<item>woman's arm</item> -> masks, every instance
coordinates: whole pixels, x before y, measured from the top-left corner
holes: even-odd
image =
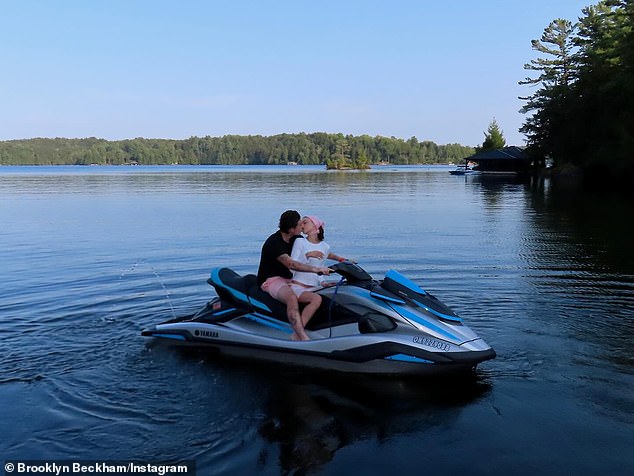
[[[326,275],[330,275],[330,269],[327,267],[318,267],[303,263],[293,259],[287,254],[285,254],[278,256],[278,262],[279,261],[290,270],[303,271],[307,272],[320,273]]]
[[[335,260],[341,262],[346,261],[346,258],[339,256],[334,253],[330,252],[328,255],[328,259]]]

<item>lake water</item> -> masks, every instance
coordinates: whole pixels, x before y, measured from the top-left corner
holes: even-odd
[[[364,172],[334,172],[312,167],[0,167],[0,455],[5,459],[106,459],[195,460],[199,474],[497,474],[634,474],[634,261],[631,199],[561,190],[549,181],[450,176],[447,167],[381,167]],[[450,305],[497,351],[498,357],[481,365],[474,378],[458,381],[357,377],[227,360],[152,344],[139,334],[145,326],[196,310],[214,294],[206,280],[211,267],[230,266],[240,273],[256,271],[262,241],[275,230],[279,214],[288,207],[326,220],[326,238],[336,253],[353,258],[377,278],[393,267]]]

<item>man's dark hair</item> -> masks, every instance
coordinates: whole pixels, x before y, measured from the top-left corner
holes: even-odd
[[[295,228],[300,220],[300,215],[297,211],[293,210],[288,210],[282,213],[280,217],[279,224],[279,229],[284,233],[288,233],[291,228]]]

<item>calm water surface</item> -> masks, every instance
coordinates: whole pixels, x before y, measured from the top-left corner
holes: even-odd
[[[365,172],[328,172],[316,167],[0,167],[0,455],[5,459],[195,459],[199,474],[475,474],[632,474],[634,470],[634,254],[631,243],[634,210],[626,199],[562,191],[548,181],[452,177],[446,167],[387,167]],[[140,336],[141,328],[199,308],[214,294],[205,281],[211,268],[228,265],[240,272],[255,272],[261,243],[275,229],[278,216],[286,207],[321,216],[326,222],[326,238],[337,253],[354,258],[378,279],[390,268],[397,269],[450,305],[498,351],[498,359],[484,363],[473,379],[458,381],[355,377],[223,360],[200,353],[185,353],[151,343]]]

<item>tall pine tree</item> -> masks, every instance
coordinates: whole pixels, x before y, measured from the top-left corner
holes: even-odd
[[[483,151],[494,150],[503,148],[506,144],[503,134],[496,120],[493,119],[488,128],[487,132],[485,132],[485,139],[482,145],[477,151]]]
[[[602,0],[595,5],[584,8],[577,24],[559,19],[551,22],[540,39],[532,41],[533,49],[547,57],[531,61],[524,68],[541,73],[535,78],[529,78],[519,83],[540,86],[534,94],[525,98],[526,103],[521,112],[532,113],[519,131],[526,133],[529,147],[541,155],[550,155],[558,163],[572,163],[580,166],[595,180],[602,175],[612,178],[627,177],[634,173],[634,72],[634,0]]]
[[[560,146],[567,141],[563,138],[568,132],[567,123],[569,119],[568,111],[571,86],[576,81],[576,69],[574,63],[574,34],[576,26],[564,19],[556,19],[550,23],[543,33],[540,40],[531,41],[532,49],[545,56],[532,60],[523,67],[527,70],[540,72],[538,77],[532,78],[528,77],[518,84],[540,86],[531,96],[519,98],[527,102],[519,112],[526,113],[533,112],[532,116],[527,118],[520,131],[527,135],[529,148],[538,155],[549,156],[555,159],[568,159],[566,147]]]

